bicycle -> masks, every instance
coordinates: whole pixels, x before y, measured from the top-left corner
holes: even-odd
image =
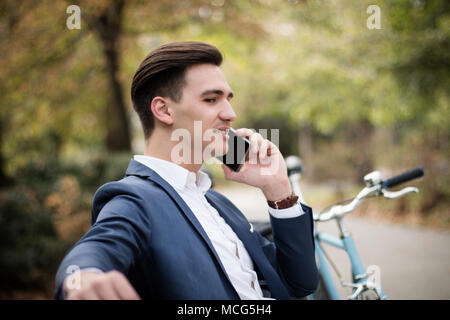
[[[366,270],[360,257],[354,240],[350,232],[343,224],[343,218],[349,213],[355,210],[365,199],[380,196],[390,199],[395,199],[410,193],[417,193],[418,189],[414,187],[407,187],[397,191],[389,191],[390,188],[424,175],[424,170],[420,167],[385,180],[384,181],[379,171],[374,171],[364,176],[365,187],[354,198],[337,202],[323,210],[318,214],[313,216],[315,225],[314,233],[316,257],[319,273],[319,285],[317,291],[305,299],[321,300],[326,299],[337,300],[341,299],[337,286],[333,279],[331,269],[332,267],[338,276],[341,286],[352,288],[352,294],[346,298],[351,300],[370,299],[388,299],[380,284],[376,268],[370,274],[370,270]],[[352,282],[346,282],[340,274],[337,268],[324,249],[323,243],[345,251],[350,261],[351,268]],[[289,178],[294,193],[301,196],[299,181],[303,167],[300,159],[294,156],[286,157]],[[336,220],[340,237],[317,231],[316,225],[321,222],[329,221]],[[257,225],[262,235],[271,240],[272,238],[270,224],[261,224]],[[350,203],[341,205],[346,202]]]

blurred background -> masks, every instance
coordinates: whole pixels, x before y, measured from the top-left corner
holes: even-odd
[[[373,170],[380,170],[385,177],[422,165],[427,175],[414,183],[420,190],[420,194],[391,201],[375,201],[362,206],[357,215],[371,223],[378,222],[437,233],[441,236],[434,246],[444,250],[431,265],[441,265],[442,271],[438,276],[447,280],[450,271],[448,251],[450,229],[449,128],[450,2],[446,0],[398,0],[394,1],[314,0],[167,0],[25,1],[1,0],[0,5],[0,299],[45,299],[53,297],[55,271],[64,254],[90,227],[91,203],[95,190],[105,182],[122,178],[132,154],[143,154],[144,146],[140,123],[131,105],[130,84],[137,66],[152,49],[171,41],[196,40],[211,43],[224,53],[223,70],[235,94],[233,107],[239,117],[233,126],[260,129],[279,129],[279,143],[282,154],[300,156],[305,167],[301,183],[306,202],[318,211],[335,201],[348,198],[363,186],[362,177]],[[219,166],[210,165],[217,188],[232,197],[243,186],[225,181]],[[71,14],[65,11],[69,5],[78,5],[81,11],[80,29],[69,29],[66,23]],[[366,11],[370,4],[380,7],[380,29],[369,29],[371,14]],[[235,200],[250,212],[254,201],[252,190],[246,199]],[[436,298],[450,298],[449,283],[444,281],[443,293]],[[417,287],[420,297],[427,298],[426,289]],[[421,272],[431,272],[426,266]]]

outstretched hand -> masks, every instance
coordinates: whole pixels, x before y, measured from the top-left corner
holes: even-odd
[[[117,271],[113,271],[102,273],[86,271],[86,272],[81,271],[81,272],[69,276],[64,283],[64,288],[67,300],[140,300],[140,297],[127,279],[123,274]],[[79,282],[77,286],[73,286],[73,277],[80,277]]]

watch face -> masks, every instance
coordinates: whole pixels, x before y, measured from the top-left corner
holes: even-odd
[[[234,129],[230,128],[229,132],[228,147],[228,152],[223,156],[217,157],[219,160],[232,170],[238,172],[244,163],[250,147],[250,143],[245,137],[237,136]]]

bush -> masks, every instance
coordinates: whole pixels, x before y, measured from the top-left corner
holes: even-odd
[[[1,189],[0,194],[0,281],[2,285],[0,296],[7,297],[12,290],[25,290],[47,288],[53,281],[58,265],[67,251],[90,227],[92,198],[97,188],[107,181],[122,179],[131,155],[120,153],[121,154],[94,155],[83,161],[64,161],[54,158],[48,158],[29,162],[15,173],[12,183],[6,188]]]
[[[36,192],[26,187],[18,186],[1,193],[0,199],[0,280],[4,291],[23,288],[44,286],[56,269],[58,261],[62,258],[63,253],[68,249],[69,243],[60,240],[53,226],[51,218],[52,212],[40,204]]]

